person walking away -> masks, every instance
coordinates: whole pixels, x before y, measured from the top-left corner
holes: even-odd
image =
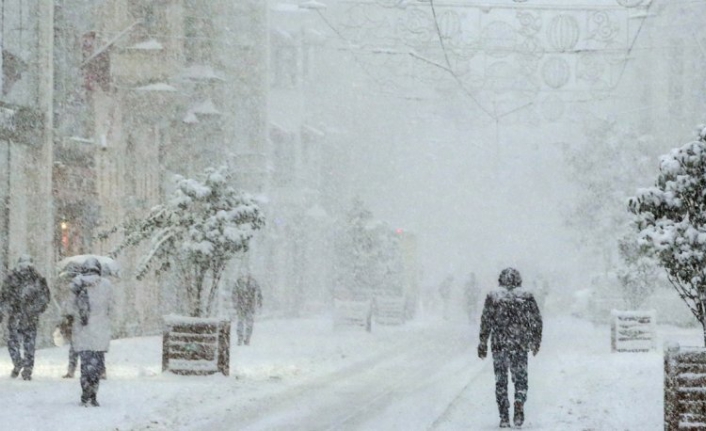
[[[499,289],[491,292],[487,295],[481,317],[480,338],[477,355],[483,360],[487,355],[487,343],[490,338],[496,384],[496,400],[499,411],[501,428],[509,428],[508,369],[512,376],[515,392],[515,398],[513,420],[515,426],[520,427],[524,421],[524,404],[527,398],[528,384],[528,351],[532,351],[533,355],[537,355],[541,343],[543,323],[539,309],[532,294],[521,288],[522,280],[520,272],[513,268],[505,268],[499,275]]]
[[[249,274],[239,278],[236,282],[233,291],[233,302],[236,312],[238,320],[237,327],[238,345],[249,345],[254,327],[254,316],[256,309],[261,308],[263,299],[260,287],[256,280]]]
[[[101,267],[99,261],[94,258],[89,258],[84,262],[81,274],[72,279],[71,288],[72,295],[65,307],[67,315],[72,316],[72,342],[74,350],[79,354],[81,366],[81,373],[80,382],[82,390],[81,401],[82,406],[99,406],[97,395],[101,376],[105,371],[105,353],[108,352],[112,333],[111,326],[112,308],[112,286],[109,280],[101,276]]]
[[[454,279],[453,275],[449,275],[442,281],[438,289],[439,295],[442,301],[442,315],[444,320],[449,320],[450,316],[451,289]]]
[[[0,321],[7,315],[7,346],[14,366],[10,376],[15,379],[21,372],[23,380],[31,380],[34,364],[37,329],[40,315],[47,309],[50,299],[50,292],[45,278],[35,268],[31,256],[26,254],[19,257],[17,265],[5,279],[0,294]],[[24,351],[24,358],[21,351],[22,347]]]

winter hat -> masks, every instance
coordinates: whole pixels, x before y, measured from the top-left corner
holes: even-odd
[[[92,274],[101,275],[101,266],[99,261],[95,258],[91,257],[92,258],[87,258],[83,264],[82,269],[82,273],[87,275],[88,274]]]
[[[522,283],[522,279],[519,271],[510,267],[502,270],[499,276],[499,285],[511,289],[518,287],[520,287]]]

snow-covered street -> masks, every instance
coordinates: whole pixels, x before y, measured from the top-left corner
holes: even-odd
[[[0,421],[5,429],[44,430],[373,430],[485,430],[497,428],[497,414],[494,399],[492,362],[476,358],[477,327],[458,322],[419,320],[400,327],[377,325],[371,334],[356,330],[333,331],[329,317],[311,319],[262,321],[257,324],[252,347],[233,347],[231,376],[185,377],[161,373],[161,337],[139,338],[113,341],[108,358],[108,380],[102,382],[99,394],[101,408],[83,408],[78,405],[80,390],[77,379],[67,380],[60,377],[65,371],[67,348],[40,349],[32,382],[9,379],[10,361],[4,350],[0,356],[0,404]],[[645,431],[662,429],[662,352],[610,354],[609,328],[569,317],[547,318],[542,349],[536,357],[530,359],[530,385],[525,429],[595,431]],[[668,339],[696,346],[700,341],[699,330],[659,326],[659,344]]]

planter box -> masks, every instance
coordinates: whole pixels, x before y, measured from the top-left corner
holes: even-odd
[[[402,325],[405,321],[405,315],[406,305],[404,297],[384,297],[380,296],[375,298],[374,307],[375,322],[384,325]]]
[[[334,299],[334,328],[343,327],[363,327],[369,332],[371,331],[372,309],[372,305],[370,300],[357,301],[353,300],[342,300]]]
[[[162,362],[162,370],[182,375],[207,375],[219,372],[229,376],[230,348],[230,333],[231,321],[223,319],[198,318],[175,316],[166,316],[164,321]]]
[[[686,347],[675,345],[666,346],[664,356],[664,431],[691,430],[706,430],[706,348],[698,347]]]
[[[655,311],[624,311],[612,310],[611,315],[611,352],[647,352],[656,349],[656,324]]]

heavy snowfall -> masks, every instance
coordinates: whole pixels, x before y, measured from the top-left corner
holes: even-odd
[[[632,431],[706,429],[706,29],[706,0],[464,0],[0,0],[0,406],[0,428],[11,430],[377,430],[432,431],[513,429],[577,431]]]
[[[60,377],[66,368],[66,347],[39,350],[32,384],[1,377],[0,400],[6,407],[0,416],[7,429],[138,430],[486,430],[497,429],[492,363],[476,358],[477,324],[426,317],[402,327],[376,327],[372,333],[348,330],[333,332],[329,316],[292,320],[273,319],[262,322],[257,328],[251,346],[233,348],[232,376],[185,377],[161,372],[161,337],[141,337],[113,341],[107,359],[108,378],[100,384],[101,408],[80,410],[77,406],[78,383]],[[663,430],[662,392],[663,364],[662,352],[611,354],[609,327],[568,316],[547,319],[545,342],[539,354],[529,360],[529,392],[524,429],[557,430]],[[661,325],[657,342],[672,340],[691,345],[700,343],[699,331]],[[12,367],[8,357],[1,358],[0,366],[6,369]]]

